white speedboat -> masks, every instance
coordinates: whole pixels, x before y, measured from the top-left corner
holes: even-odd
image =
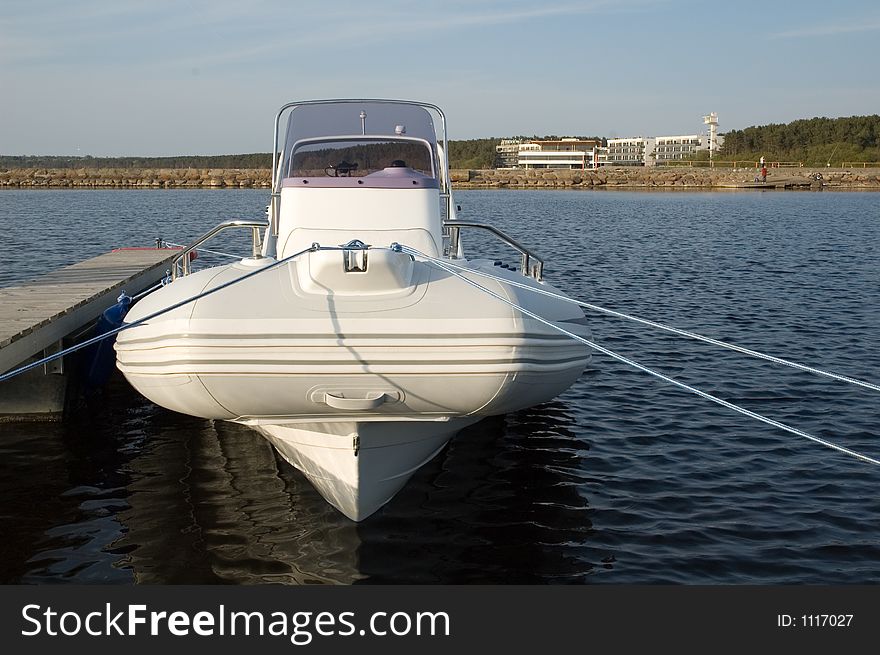
[[[571,386],[589,361],[588,348],[529,316],[530,312],[581,336],[589,336],[582,311],[574,305],[495,280],[473,277],[479,284],[507,301],[497,299],[463,279],[482,271],[518,283],[558,292],[542,280],[542,261],[492,226],[458,220],[449,180],[445,117],[438,107],[422,103],[384,100],[333,100],[289,103],[276,116],[272,198],[267,221],[229,221],[182,250],[174,281],[139,301],[125,319],[130,323],[161,314],[118,334],[117,365],[137,390],[158,405],[187,414],[249,425],[264,435],[287,461],[303,472],[328,501],[353,520],[362,520],[388,502],[418,468],[435,456],[458,430],[483,418],[545,402]],[[229,227],[245,227],[254,233],[254,256],[231,264],[190,273],[189,254],[213,234]],[[522,265],[518,272],[493,260],[464,258],[462,229],[487,229],[520,253]]]

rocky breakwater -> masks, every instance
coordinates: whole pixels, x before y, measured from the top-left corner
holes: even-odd
[[[103,168],[53,169],[22,168],[18,169],[0,169],[0,188],[189,188],[269,188],[271,171],[266,169],[125,169]]]
[[[470,170],[452,170],[451,175],[454,188],[582,189],[698,189],[754,187],[757,171],[753,168],[732,169],[728,168],[671,168],[637,167],[615,168],[608,167],[595,170],[540,169]],[[799,168],[775,168],[770,171],[766,183],[768,187],[783,188],[803,188],[880,189],[880,169],[836,169],[803,167]],[[820,180],[815,179],[817,174],[822,174]]]
[[[459,169],[451,171],[453,186],[460,189],[474,188],[567,189],[698,189],[755,187],[756,169],[631,167],[619,168],[606,167],[595,170],[542,169],[472,170]],[[271,171],[267,169],[192,169],[58,168],[10,168],[0,170],[0,188],[270,188]],[[880,190],[880,169],[771,168],[766,186],[776,188],[827,188]],[[822,180],[816,181],[816,174],[822,174]]]

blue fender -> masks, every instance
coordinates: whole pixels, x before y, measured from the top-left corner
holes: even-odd
[[[115,367],[115,353],[113,348],[116,338],[115,334],[84,350],[83,359],[84,383],[87,390],[99,388],[105,385]],[[132,298],[124,292],[117,298],[117,303],[105,310],[99,318],[94,331],[94,336],[99,336],[121,326],[126,315],[132,303]]]

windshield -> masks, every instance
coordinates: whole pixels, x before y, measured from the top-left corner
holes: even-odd
[[[284,173],[288,177],[312,177],[325,175],[336,177],[362,177],[389,167],[407,167],[426,175],[433,176],[431,151],[427,143],[415,140],[378,138],[374,139],[308,141],[304,143],[294,144],[289,169]]]

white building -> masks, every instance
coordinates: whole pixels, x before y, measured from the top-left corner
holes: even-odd
[[[709,135],[692,134],[692,135],[658,136],[655,145],[656,163],[661,164],[667,161],[687,159],[692,159],[700,151],[716,151],[723,143],[723,136],[716,136],[714,142]]]
[[[654,165],[654,137],[637,137],[608,139],[607,164],[612,165],[645,166]]]
[[[651,166],[675,160],[692,159],[700,151],[704,150],[714,154],[723,143],[723,136],[717,135],[718,117],[716,111],[704,117],[704,123],[709,126],[709,134],[699,134],[645,137],[616,138],[608,140],[608,163],[615,165]]]
[[[519,147],[523,142],[519,139],[502,139],[496,147],[496,160],[495,162],[496,168],[504,169],[515,168],[518,166],[518,159]]]
[[[592,139],[564,138],[557,140],[537,140],[503,139],[496,147],[496,168],[563,168],[574,169],[597,168],[607,164],[619,166],[651,166],[677,160],[693,159],[699,151],[709,151],[710,156],[716,153],[723,143],[724,137],[717,134],[718,116],[715,111],[702,118],[708,127],[708,134],[674,135],[670,136],[613,138],[607,140],[607,147],[602,147],[599,141]]]
[[[530,141],[519,145],[517,167],[526,169],[539,168],[584,169],[596,168],[605,164],[607,151],[598,140],[590,139],[563,138],[559,140]]]
[[[666,161],[674,160],[689,159],[693,158],[698,150],[708,150],[708,140],[706,135],[695,135],[657,136],[655,142],[655,147],[656,163],[662,163]]]

